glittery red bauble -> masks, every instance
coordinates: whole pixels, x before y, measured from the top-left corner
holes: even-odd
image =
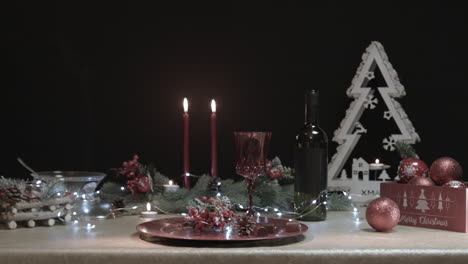
[[[423,186],[435,186],[435,184],[433,180],[427,177],[414,177],[407,183],[409,184]]]
[[[449,157],[442,157],[433,162],[430,168],[429,174],[433,181],[438,185],[442,185],[450,181],[457,181],[461,180],[463,173],[461,165],[454,159]]]
[[[400,219],[400,211],[398,205],[392,200],[388,198],[384,197],[380,197],[370,202],[367,208],[366,213],[366,219],[369,225],[378,231],[385,232],[391,231],[393,227],[397,225]]]
[[[413,158],[409,158],[401,161],[398,170],[398,174],[401,183],[407,183],[412,179],[415,177],[422,177],[426,176],[428,169],[428,167],[425,162],[419,159]]]
[[[458,188],[466,188],[466,185],[463,183],[459,181],[450,181],[448,182],[444,184],[443,183],[443,187]]]

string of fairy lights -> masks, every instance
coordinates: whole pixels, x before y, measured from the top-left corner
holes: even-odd
[[[320,194],[316,199],[312,200],[310,204],[299,213],[280,209],[276,207],[266,206],[267,207],[254,206],[254,215],[258,217],[266,216],[270,217],[273,215],[279,218],[286,218],[290,221],[300,219],[317,210],[320,206],[325,205],[327,206],[327,201],[319,202]],[[71,222],[75,229],[84,229],[89,231],[95,229],[96,225],[87,216],[90,212],[89,208],[82,206],[79,214],[76,208],[71,213],[72,218]],[[130,212],[130,214],[136,214],[140,208],[144,208],[144,204],[120,208],[111,208],[111,206],[107,203],[108,215],[95,217],[99,219],[115,218],[121,212]],[[150,204],[157,212],[169,215],[187,216],[187,213],[174,213],[163,209],[158,206],[157,201],[151,201]],[[71,193],[75,199],[85,201],[89,199],[89,194],[83,194],[76,192]],[[355,205],[351,203],[354,220],[357,223],[361,222],[358,213],[358,209]],[[247,207],[238,203],[233,205],[234,210],[236,213],[245,212]],[[70,221],[70,219],[65,219],[65,215],[62,215],[62,212],[57,212],[57,219],[65,223]],[[65,191],[56,193],[56,197],[63,197],[67,195]],[[351,200],[352,200],[352,196],[343,191],[341,194]],[[215,196],[220,198],[223,197],[222,192],[217,192]],[[37,188],[41,186],[42,183],[39,179],[36,183]],[[126,187],[121,185],[120,189],[122,192],[126,192]],[[90,195],[100,195],[99,189]],[[218,187],[221,187],[221,182],[217,182]]]
[[[258,217],[266,216],[269,217],[273,215],[279,218],[285,217],[290,221],[295,220],[299,220],[318,209],[321,205],[327,205],[327,201],[319,202],[320,194],[317,198],[311,201],[310,205],[305,208],[299,213],[280,209],[276,207],[266,206],[267,207],[254,206],[254,215]],[[108,204],[108,214],[104,216],[97,216],[98,219],[116,218],[119,214],[119,212],[130,212],[130,214],[135,214],[139,209],[144,208],[144,204],[140,205],[135,205],[130,207],[112,208]],[[75,218],[71,222],[75,229],[82,229],[90,231],[96,228],[96,225],[84,217],[80,217],[76,210],[70,214]],[[150,202],[152,208],[158,211],[157,212],[169,215],[178,215],[183,217],[187,216],[187,213],[176,213],[170,212],[159,207],[156,200]],[[359,223],[362,221],[359,216],[358,208],[351,202],[352,206],[353,219],[355,223]],[[233,205],[234,211],[237,213],[246,211],[246,206],[238,203]],[[80,194],[74,191],[73,196],[77,199],[81,199],[85,201],[88,197],[84,194]],[[58,212],[57,218],[63,222],[67,222],[61,212]],[[352,196],[344,191],[340,193],[352,201]],[[82,213],[87,214],[90,212],[86,207],[82,208]],[[215,196],[221,198],[223,193],[217,192]],[[60,197],[65,194],[58,192],[56,197]],[[122,185],[119,190],[124,191],[127,189]],[[93,193],[99,196],[100,192],[99,190]]]
[[[268,206],[264,207],[254,206],[253,208],[257,217],[275,215],[280,218],[287,216],[289,221],[296,220],[300,219],[307,215],[312,213],[320,207],[320,206],[329,204],[326,202],[328,201],[318,202],[320,195],[310,203],[310,204],[300,212],[296,212],[281,210],[279,208]],[[113,217],[114,219],[117,215],[117,212],[124,211],[135,211],[145,206],[143,205],[138,205],[136,206],[121,208],[113,208],[109,210],[108,217]],[[156,209],[159,212],[164,214],[173,215],[187,216],[187,213],[175,213],[167,211],[159,207],[155,201],[150,202],[152,208]],[[358,213],[358,208],[351,202],[354,221],[357,223],[361,222]],[[236,212],[243,211],[247,210],[245,205],[239,204],[234,204],[233,206]],[[341,191],[341,194],[345,196],[348,199],[352,201],[352,196],[345,191]],[[215,196],[218,197],[222,197],[222,192],[217,192]],[[120,189],[125,192],[125,187],[123,185]],[[219,181],[218,186],[222,184]]]

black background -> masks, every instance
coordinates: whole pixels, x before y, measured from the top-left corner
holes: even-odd
[[[7,16],[3,38],[6,69],[3,73],[1,120],[2,124],[0,174],[12,177],[24,177],[28,174],[15,160],[19,155],[37,170],[90,170],[105,171],[138,153],[144,163],[152,162],[165,174],[175,179],[182,171],[182,97],[189,97],[191,120],[191,165],[193,173],[199,174],[210,171],[209,127],[210,101],[214,97],[218,103],[219,159],[220,177],[234,177],[233,130],[268,130],[273,132],[270,156],[281,156],[284,163],[292,167],[292,146],[295,133],[303,123],[303,91],[309,87],[321,90],[321,125],[330,138],[342,119],[351,99],[345,95],[361,59],[361,55],[372,40],[378,40],[383,44],[408,93],[400,101],[423,141],[415,146],[421,157],[429,164],[439,156],[452,156],[464,165],[468,164],[466,119],[467,109],[467,10],[460,6],[437,3],[412,5],[390,1],[386,4],[357,5],[330,1],[326,3],[284,1],[277,4],[269,2],[184,2],[140,4],[97,1],[91,5],[67,1],[51,4],[16,1],[14,6],[3,9]],[[364,152],[371,156],[379,156],[382,147],[366,143]],[[336,144],[330,144],[330,155],[334,153]]]

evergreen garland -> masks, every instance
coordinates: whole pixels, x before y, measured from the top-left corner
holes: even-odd
[[[349,211],[354,209],[355,207],[352,203],[351,199],[343,192],[332,192],[328,194],[327,199],[327,209],[333,211]]]
[[[187,212],[187,206],[197,199],[204,196],[209,197],[213,197],[218,195],[228,197],[233,205],[238,209],[247,208],[248,198],[247,184],[244,180],[237,181],[230,179],[220,180],[219,193],[215,192],[210,186],[213,180],[212,176],[206,175],[198,176],[198,180],[193,188],[189,190],[182,188],[175,192],[164,192],[164,184],[168,183],[170,179],[158,171],[152,166],[147,166],[141,165],[141,169],[145,175],[151,176],[153,187],[153,192],[149,192],[145,195],[131,195],[130,191],[125,188],[122,191],[122,185],[114,182],[108,182],[104,183],[100,191],[100,195],[101,199],[111,203],[120,198],[124,198],[124,202],[127,207],[138,206],[138,209],[130,211],[130,213],[140,213],[144,208],[143,203],[150,202],[155,205],[163,212],[176,213],[183,213]],[[272,208],[276,208],[281,211],[292,211],[294,188],[294,181],[293,170],[282,166],[278,158],[275,158],[272,163],[273,167],[282,169],[283,175],[278,179],[273,179],[265,175],[257,178],[255,182],[254,204],[259,207],[264,208],[268,207]],[[353,207],[348,197],[340,193],[332,193],[328,199],[328,206],[329,210],[352,210]]]
[[[419,157],[412,145],[402,141],[397,141],[395,145],[396,149],[400,155],[400,156],[402,159],[413,158],[418,158],[419,160]]]
[[[105,183],[100,191],[100,195],[101,199],[108,202],[112,202],[121,197],[125,199],[125,204],[129,207],[140,204],[146,201],[150,201],[166,212],[175,213],[182,213],[186,212],[186,207],[195,199],[205,196],[209,197],[218,195],[210,191],[207,187],[212,179],[210,175],[204,175],[200,176],[195,186],[189,190],[181,188],[176,192],[171,192],[155,191],[163,188],[162,184],[167,184],[168,178],[160,173],[152,175],[154,194],[133,196],[126,189],[122,192],[120,183],[110,182]],[[283,210],[291,210],[290,206],[292,202],[293,189],[293,185],[280,186],[277,180],[270,180],[265,176],[257,177],[254,200],[255,204],[262,207],[274,207]],[[221,196],[229,197],[233,205],[241,205],[246,208],[248,201],[247,184],[243,181],[235,181],[231,179],[221,180]],[[140,212],[136,209],[135,213]]]

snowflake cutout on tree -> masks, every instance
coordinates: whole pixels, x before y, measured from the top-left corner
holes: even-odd
[[[390,111],[385,111],[383,117],[385,119],[390,120],[392,117],[392,115]]]
[[[378,99],[376,98],[372,95],[368,95],[364,101],[364,107],[368,109],[375,109],[377,104],[378,104]]]
[[[382,142],[383,144],[383,148],[388,151],[394,151],[395,149],[396,140],[391,136],[387,137],[389,138],[384,138]]]
[[[375,78],[375,75],[373,71],[369,71],[368,73],[367,71],[366,78],[369,80],[371,80]]]

